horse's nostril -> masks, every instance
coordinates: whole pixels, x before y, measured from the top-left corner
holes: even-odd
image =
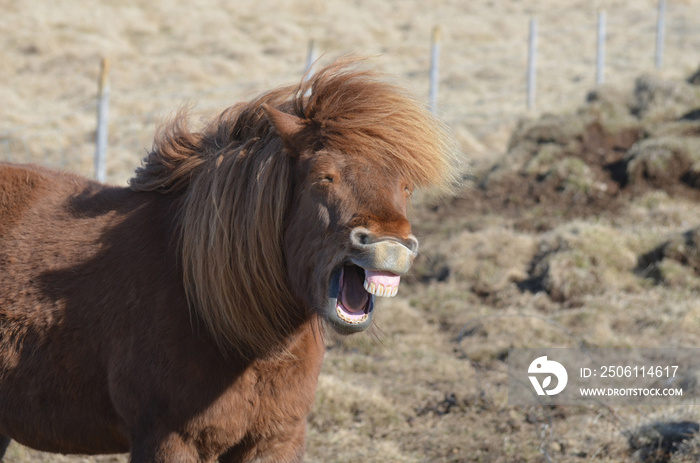
[[[372,243],[372,238],[369,230],[359,227],[352,230],[350,235],[350,239],[351,243],[355,246],[362,247],[366,246]]]
[[[401,244],[411,252],[415,254],[418,250],[419,245],[417,239],[412,235],[408,235],[408,237],[403,239],[397,237],[393,237],[389,235],[385,236],[379,236],[373,235],[371,231],[362,227],[356,227],[350,234],[350,241],[352,245],[361,250],[368,250],[378,244],[384,242],[392,242]]]
[[[409,235],[408,239],[406,240],[406,244],[407,246],[412,252],[417,253],[419,245],[419,243],[417,239],[413,235]]]

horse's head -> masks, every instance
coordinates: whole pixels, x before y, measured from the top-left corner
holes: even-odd
[[[183,117],[179,117],[158,136],[154,147],[130,185],[138,191],[184,192],[178,214],[184,287],[190,304],[223,352],[237,351],[245,356],[260,355],[273,349],[312,314],[321,315],[343,334],[364,330],[371,324],[375,296],[395,296],[401,276],[409,270],[419,248],[405,214],[413,187],[450,191],[457,173],[457,152],[445,128],[417,101],[376,73],[357,69],[353,60],[339,60],[296,86],[285,87],[227,109],[202,132],[190,132]]]
[[[324,317],[338,332],[346,334],[364,330],[371,324],[375,297],[393,297],[397,293],[401,276],[409,270],[418,250],[418,241],[412,233],[406,214],[415,179],[406,174],[406,166],[397,161],[394,154],[383,152],[381,145],[354,146],[342,147],[343,143],[332,143],[331,137],[323,136],[321,124],[266,106],[265,112],[283,143],[287,155],[292,157],[292,179],[293,191],[287,216],[284,242],[288,278],[297,297]]]

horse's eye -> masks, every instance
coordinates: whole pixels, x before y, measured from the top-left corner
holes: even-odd
[[[411,196],[412,192],[412,189],[408,186],[407,185],[404,189],[405,193],[407,196]]]
[[[333,183],[334,181],[334,180],[333,176],[329,174],[329,175],[324,176],[320,181],[323,183]]]

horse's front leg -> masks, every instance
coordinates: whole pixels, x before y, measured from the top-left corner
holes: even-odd
[[[247,438],[241,443],[236,446],[231,448],[223,455],[219,459],[219,463],[239,463],[244,462],[267,463],[299,463],[303,461],[305,450],[306,424],[305,419],[301,422],[289,427],[285,427],[284,432],[280,432],[276,435],[272,437],[262,438],[256,441]]]
[[[179,435],[172,433],[166,437],[159,439],[149,438],[144,436],[134,439],[131,450],[130,463],[209,463],[214,460],[203,460],[196,449],[191,445],[186,444]]]

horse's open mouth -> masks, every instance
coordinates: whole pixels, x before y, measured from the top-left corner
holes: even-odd
[[[386,297],[392,297],[396,295],[400,281],[400,276],[390,272],[367,270],[350,262],[337,268],[331,276],[329,288],[329,299],[326,314],[328,320],[337,331],[347,334],[364,330],[371,324],[373,313],[375,296]]]

